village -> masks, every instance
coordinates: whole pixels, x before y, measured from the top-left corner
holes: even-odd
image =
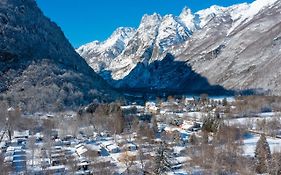
[[[222,136],[231,138],[233,133],[234,140],[229,139],[229,144],[237,143],[242,157],[248,161],[253,159],[255,152],[256,145],[261,135],[266,135],[271,151],[281,151],[280,129],[280,113],[274,109],[267,108],[262,111],[245,113],[244,106],[237,106],[242,102],[232,97],[210,98],[206,94],[196,98],[180,98],[170,97],[147,102],[142,105],[134,103],[126,105],[120,105],[120,109],[115,106],[103,106],[93,105],[77,112],[70,111],[62,113],[51,113],[19,114],[18,109],[8,108],[7,113],[6,123],[0,133],[0,158],[0,168],[4,174],[75,174],[79,175],[98,174],[148,174],[152,172],[160,174],[194,174],[206,171],[205,164],[197,163],[197,166],[193,165],[199,158],[198,156],[192,157],[191,148],[193,152],[205,143],[207,147],[217,142],[216,134],[221,136],[219,142],[226,140]],[[22,119],[30,123],[23,128],[21,122],[14,122]],[[224,141],[222,145],[227,145],[228,141]],[[205,153],[204,159],[208,159]],[[238,108],[243,108],[239,112]],[[221,123],[225,124],[223,128]]]

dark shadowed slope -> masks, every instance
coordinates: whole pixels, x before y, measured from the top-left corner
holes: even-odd
[[[10,103],[14,104],[18,104],[22,107],[26,107],[31,110],[35,109],[48,110],[56,108],[62,108],[66,106],[77,106],[88,103],[95,99],[104,100],[111,100],[117,97],[117,93],[112,90],[110,86],[91,69],[87,64],[74,50],[59,27],[44,16],[34,0],[1,0],[0,5],[0,90],[5,98],[9,99]]]
[[[234,93],[233,91],[229,91],[217,85],[210,85],[207,79],[199,74],[193,71],[191,67],[185,62],[179,61],[175,61],[173,55],[168,53],[163,60],[159,61],[155,61],[150,64],[138,63],[136,67],[124,78],[120,80],[108,80],[114,86],[129,92],[135,91],[136,92],[164,92],[172,94],[195,94],[206,93],[214,95],[230,95]],[[106,73],[110,75],[110,72],[103,72],[104,74]],[[105,77],[111,77],[103,75]]]

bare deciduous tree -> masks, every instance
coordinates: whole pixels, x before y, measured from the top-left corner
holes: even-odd
[[[132,165],[133,166],[136,159],[136,157],[132,155],[127,151],[126,151],[122,153],[120,159],[121,162],[125,164],[126,168],[126,173],[129,175],[130,175],[132,170],[131,169]]]
[[[34,167],[35,152],[37,147],[36,144],[36,137],[32,136],[30,138],[29,136],[28,143],[28,147],[31,152],[31,157],[32,167]]]

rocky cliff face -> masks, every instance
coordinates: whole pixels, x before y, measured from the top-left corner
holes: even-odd
[[[95,41],[87,44],[77,49],[77,51],[87,62],[95,71],[99,73],[100,72],[108,67],[112,61],[114,59],[122,53],[132,36],[136,33],[135,29],[131,28],[127,28],[119,27],[110,37],[110,38],[103,42]]]
[[[264,0],[257,0],[250,4],[245,3],[227,7],[213,6],[207,9],[197,12],[193,14],[187,7],[183,11],[179,16],[167,15],[163,17],[157,14],[149,15],[144,16],[140,25],[135,34],[131,36],[126,45],[120,54],[111,60],[110,64],[100,71],[100,74],[111,84],[116,87],[121,88],[129,87],[134,88],[172,89],[176,87],[181,90],[182,79],[176,77],[188,77],[188,71],[180,71],[182,70],[180,65],[184,64],[196,73],[206,78],[211,85],[220,85],[228,89],[235,90],[246,90],[250,89],[274,94],[281,95],[279,86],[281,82],[279,67],[280,63],[280,38],[281,34],[280,21],[275,20],[281,18],[281,2],[274,0],[262,1]],[[165,64],[161,66],[154,66],[163,60],[167,54],[171,54],[176,62],[182,64]],[[187,83],[185,88],[188,92],[192,83]],[[100,57],[92,57],[93,62]],[[195,86],[198,88],[204,89],[204,86]],[[193,79],[193,83],[197,84],[196,79]],[[89,48],[92,52],[94,49]]]
[[[164,52],[172,46],[185,42],[192,34],[195,29],[195,24],[190,24],[190,28],[187,24],[192,23],[194,19],[181,20],[185,17],[190,17],[190,9],[185,8],[182,13],[181,17],[171,15],[167,15],[163,17],[158,14],[148,15],[144,15],[138,28],[130,35],[125,35],[127,36],[125,44],[119,44],[119,48],[123,48],[118,51],[118,54],[113,57],[107,56],[106,51],[108,50],[113,51],[112,47],[103,47],[102,50],[104,51],[97,51],[101,48],[99,46],[92,44],[88,44],[80,47],[77,50],[78,53],[87,60],[91,67],[98,71],[104,78],[113,78],[114,80],[118,80],[123,78],[131,72],[135,66],[139,63],[143,63],[147,65],[165,56]],[[101,70],[95,69],[98,67],[100,60],[107,60],[105,62],[111,62]],[[103,71],[111,71],[111,76],[109,77]],[[113,35],[109,39],[115,36],[115,31]],[[103,42],[107,44],[107,41]],[[110,60],[106,59],[110,58]]]
[[[116,94],[101,77],[94,72],[87,64],[75,51],[65,37],[63,33],[58,26],[43,15],[34,0],[1,0],[0,5],[0,90],[2,93],[2,98],[6,98],[13,104],[26,108],[33,109],[38,108],[43,110],[53,108],[62,108],[66,106],[78,106],[90,102],[95,99],[108,100],[110,96],[114,97]]]

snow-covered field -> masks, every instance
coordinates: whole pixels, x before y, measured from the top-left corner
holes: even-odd
[[[254,156],[255,152],[256,145],[260,137],[259,135],[252,134],[248,134],[246,138],[244,140],[244,145],[243,147],[244,151],[244,155],[249,156]],[[281,151],[281,139],[274,138],[268,137],[267,136],[267,140],[268,142],[272,153],[276,151]]]
[[[249,117],[237,118],[229,119],[227,122],[231,125],[244,125],[248,123],[250,123],[254,125],[257,121],[265,119],[268,120],[272,119],[273,116],[281,116],[281,115],[278,111],[278,113],[270,112],[266,112],[268,113],[260,113],[255,116],[257,117]]]

